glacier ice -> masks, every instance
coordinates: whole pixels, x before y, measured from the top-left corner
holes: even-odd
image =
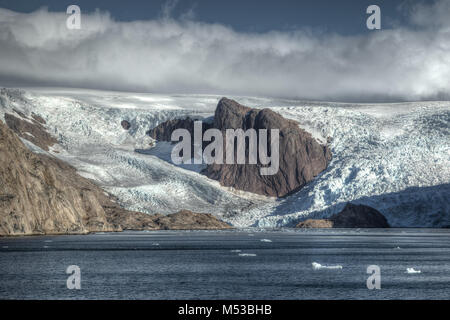
[[[308,218],[324,218],[340,211],[348,201],[373,207],[385,215],[390,225],[397,227],[431,227],[450,226],[450,102],[445,101],[378,104],[357,104],[322,102],[313,102],[251,97],[230,97],[245,105],[271,108],[285,117],[298,121],[301,127],[312,133],[322,143],[330,142],[333,158],[327,170],[298,192],[282,199],[267,198],[224,187],[200,174],[201,168],[176,166],[169,161],[170,144],[157,143],[155,148],[150,147],[152,140],[144,134],[147,130],[168,119],[190,116],[204,118],[212,117],[220,96],[206,95],[169,95],[143,94],[73,89],[29,88],[25,90],[3,88],[0,92],[0,120],[4,120],[4,113],[18,110],[26,115],[38,114],[46,120],[48,130],[60,141],[49,153],[73,165],[81,175],[94,180],[107,191],[117,197],[119,202],[128,209],[151,213],[172,213],[182,209],[212,213],[237,227],[254,227],[267,228],[293,226],[300,220]],[[125,119],[130,122],[131,128],[127,131],[122,129],[120,122]],[[46,152],[24,140],[33,151]]]

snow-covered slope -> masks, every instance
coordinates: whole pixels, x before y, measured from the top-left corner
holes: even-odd
[[[117,196],[123,205],[130,209],[153,213],[170,213],[182,209],[212,213],[237,226],[257,226],[264,227],[291,226],[301,219],[315,217],[326,217],[341,210],[347,201],[366,204],[382,211],[392,226],[445,226],[450,224],[450,102],[428,102],[385,104],[352,104],[296,101],[243,97],[230,97],[245,105],[253,107],[269,107],[286,117],[296,120],[323,143],[330,137],[333,159],[328,169],[300,191],[282,200],[276,200],[224,188],[197,172],[199,168],[181,167],[171,164],[168,156],[171,146],[167,144],[158,144],[155,148],[138,153],[133,150],[145,148],[150,140],[144,135],[147,130],[168,119],[187,116],[208,117],[212,115],[220,96],[139,94],[88,90],[32,89],[23,90],[3,89],[0,94],[0,119],[3,120],[3,113],[17,109],[29,115],[32,111],[46,119],[48,130],[58,138],[60,145],[52,149],[51,153],[75,166],[82,175],[95,180],[108,191]],[[124,131],[119,123],[124,119],[132,123],[129,131]]]

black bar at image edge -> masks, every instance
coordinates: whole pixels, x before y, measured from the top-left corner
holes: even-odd
[[[450,307],[450,301],[407,301],[403,300],[393,301],[357,301],[341,300],[322,301],[314,300],[310,301],[286,300],[169,300],[165,301],[157,300],[143,300],[133,301],[111,300],[82,301],[78,300],[59,300],[55,301],[45,300],[0,300],[0,310],[4,311],[8,309],[12,312],[20,312],[24,310],[38,314],[44,312],[61,320],[62,315],[59,311],[52,314],[51,310],[65,310],[73,317],[97,314],[103,316],[128,316],[137,312],[148,315],[153,319],[157,315],[170,319],[274,319],[287,315],[291,317],[297,315],[295,318],[302,318],[306,316],[306,312],[311,315],[318,316],[331,316],[342,315],[359,318],[383,316],[392,309],[397,309],[404,314],[415,314],[429,307],[435,312],[442,308],[443,312]]]

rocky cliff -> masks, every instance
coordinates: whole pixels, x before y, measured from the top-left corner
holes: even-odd
[[[78,234],[101,231],[120,231],[126,229],[144,230],[169,229],[173,228],[178,229],[220,229],[229,228],[229,225],[217,219],[211,215],[188,212],[181,212],[167,217],[127,211],[114,202],[114,199],[89,180],[79,176],[74,168],[60,160],[53,157],[41,154],[35,154],[28,150],[15,133],[0,121],[0,235],[61,234],[71,233]],[[13,118],[13,123],[8,123],[21,132],[24,124]],[[25,131],[37,130],[30,127]]]
[[[227,129],[241,129],[245,130],[252,129],[279,129],[279,169],[276,174],[262,176],[260,172],[261,165],[258,160],[256,165],[225,164],[221,165],[217,164],[208,165],[205,173],[208,177],[219,181],[222,185],[269,196],[282,197],[298,190],[324,170],[331,159],[331,153],[327,146],[322,146],[308,133],[299,127],[298,123],[284,118],[277,113],[269,109],[254,109],[243,106],[233,100],[222,98],[219,102],[215,112],[214,121],[214,127],[223,131]]]
[[[326,168],[331,159],[331,153],[328,147],[320,144],[307,132],[300,128],[297,122],[285,118],[270,109],[255,109],[244,106],[231,99],[222,98],[217,105],[212,126],[208,124],[202,129],[213,128],[221,130],[225,141],[226,129],[241,129],[245,131],[249,129],[267,129],[269,133],[271,129],[279,129],[279,169],[275,175],[261,175],[260,170],[262,166],[260,160],[255,164],[249,164],[248,157],[248,143],[245,150],[246,164],[211,164],[202,172],[210,178],[219,181],[222,185],[267,196],[282,197],[298,190],[315,177]],[[170,141],[171,132],[179,128],[189,129],[192,136],[193,124],[192,119],[168,120],[147,133],[157,140]],[[270,136],[267,142],[270,146]]]
[[[309,219],[301,222],[295,227],[300,228],[389,228],[389,225],[385,217],[375,209],[364,205],[355,205],[348,202],[344,209],[339,213],[332,216],[328,219]]]
[[[50,146],[54,145],[58,141],[47,132],[44,126],[45,122],[41,117],[35,115],[31,118],[26,117],[24,114],[19,111],[15,110],[15,112],[20,118],[12,114],[6,113],[5,116],[5,121],[8,127],[15,132],[18,136],[31,142],[42,149],[48,151]]]

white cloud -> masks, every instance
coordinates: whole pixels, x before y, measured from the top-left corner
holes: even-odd
[[[82,30],[67,30],[66,25],[67,14],[50,12],[44,9],[25,15],[0,8],[0,85],[48,85],[158,92],[233,94],[342,100],[399,99],[413,100],[433,98],[450,98],[450,5],[444,0],[432,6],[416,6],[410,12],[412,26],[371,32],[360,36],[320,35],[300,30],[293,32],[271,32],[262,34],[240,33],[220,24],[207,24],[186,19],[179,21],[169,18],[171,9],[167,6],[165,15],[159,20],[124,22],[116,22],[106,13],[82,14]]]

